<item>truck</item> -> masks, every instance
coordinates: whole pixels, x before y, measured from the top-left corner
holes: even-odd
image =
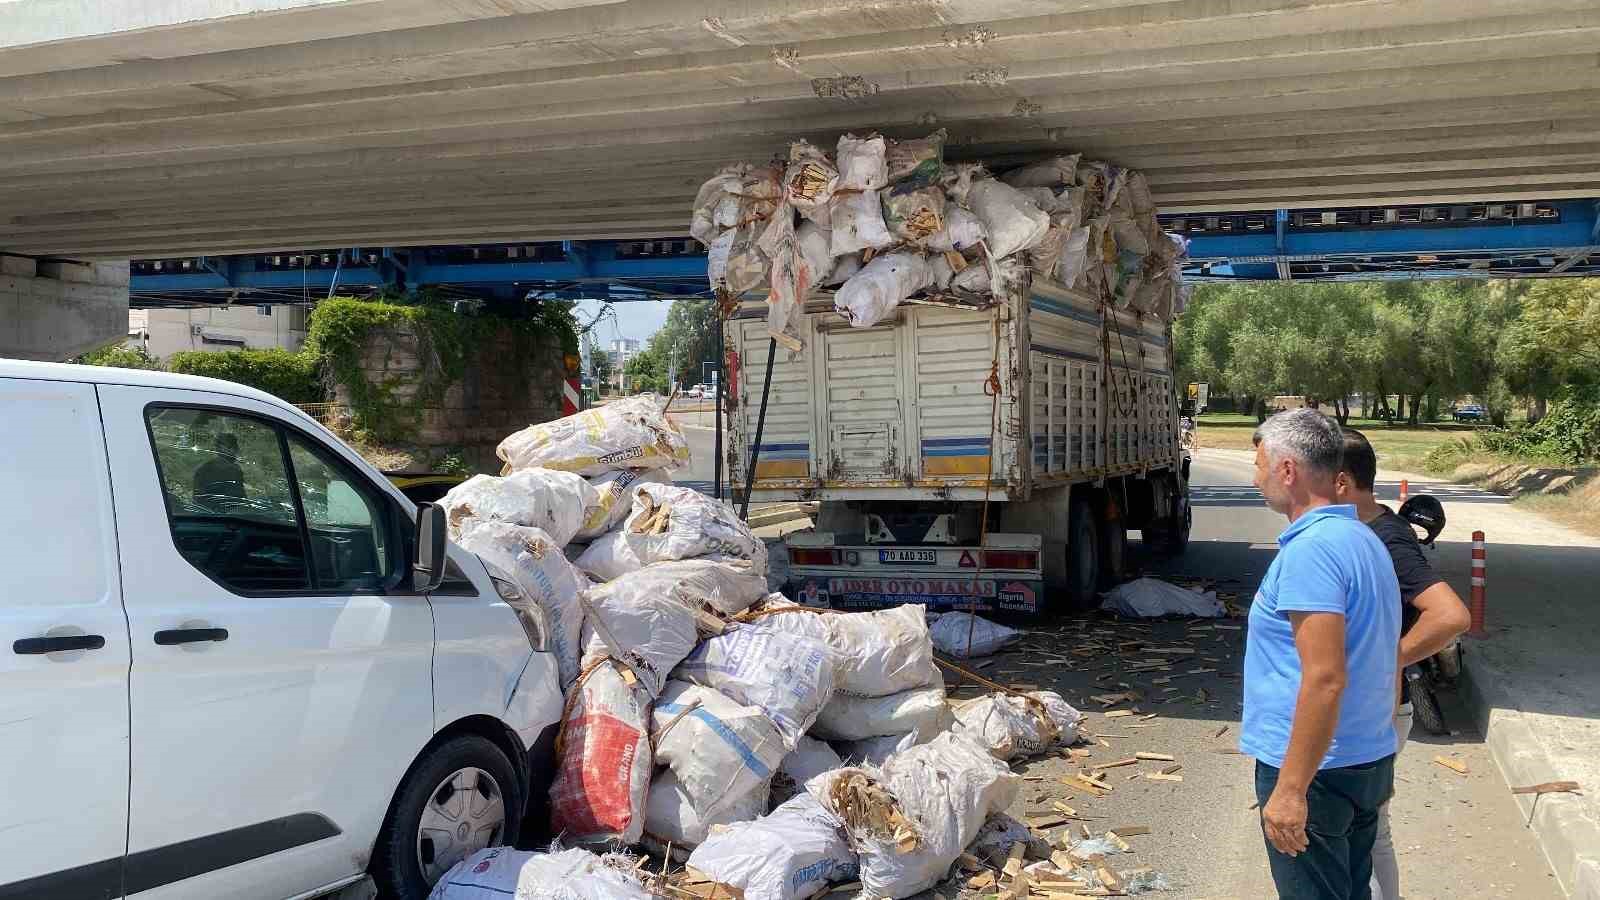
[[[1170,321],[1111,305],[1041,278],[1016,286],[985,309],[951,302],[906,302],[875,327],[854,328],[821,292],[806,301],[801,350],[794,352],[770,340],[763,298],[744,298],[724,326],[729,411],[724,452],[736,496],[752,474],[749,499],[755,502],[819,502],[815,529],[787,537],[790,595],[809,605],[860,610],[902,603],[1032,618],[1083,607],[1124,573],[1129,529],[1138,529],[1147,548],[1164,555],[1183,551],[1191,528],[1187,458],[1179,443],[1179,410]]]

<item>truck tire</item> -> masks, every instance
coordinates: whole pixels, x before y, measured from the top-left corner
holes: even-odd
[[[1439,735],[1449,734],[1449,730],[1436,699],[1428,685],[1411,685],[1408,693],[1408,697],[1413,709],[1414,721],[1430,734]]]
[[[1172,500],[1165,515],[1149,524],[1141,533],[1143,542],[1152,554],[1160,556],[1178,556],[1185,552],[1189,543],[1193,519],[1192,507],[1180,484],[1176,481],[1170,488]]]
[[[1065,605],[1068,610],[1076,611],[1090,608],[1096,599],[1099,585],[1101,552],[1098,518],[1087,496],[1074,496],[1070,502],[1069,511],[1065,598]]]
[[[507,756],[491,741],[479,735],[465,734],[450,739],[427,751],[409,770],[394,798],[378,840],[370,870],[383,897],[399,900],[427,900],[433,884],[453,862],[484,846],[515,845],[519,835],[522,805],[516,772]],[[449,836],[431,826],[437,820],[451,822],[455,828]],[[459,828],[467,828],[467,838],[460,837]],[[438,840],[450,844],[440,850]],[[436,830],[442,836],[436,840],[432,835]],[[499,808],[498,825],[493,814]]]
[[[1108,590],[1123,581],[1126,568],[1128,543],[1126,521],[1111,492],[1106,492],[1098,505],[1099,513],[1096,518],[1099,531],[1100,555],[1099,586],[1100,590]]]

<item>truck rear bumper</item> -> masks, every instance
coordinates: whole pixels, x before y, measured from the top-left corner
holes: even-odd
[[[837,609],[862,610],[906,604],[922,604],[937,612],[953,610],[1033,615],[1043,611],[1043,582],[1040,573],[937,573],[931,572],[882,574],[857,571],[809,569],[791,570],[790,583],[796,599],[802,604]]]

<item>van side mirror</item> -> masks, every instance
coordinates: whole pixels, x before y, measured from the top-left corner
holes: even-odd
[[[415,543],[416,553],[412,576],[412,586],[414,591],[422,593],[432,592],[440,586],[444,578],[447,561],[446,540],[447,524],[444,508],[436,504],[422,503],[417,508]]]

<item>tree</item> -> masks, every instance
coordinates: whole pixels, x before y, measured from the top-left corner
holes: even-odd
[[[1538,413],[1568,385],[1590,385],[1600,380],[1600,279],[1549,279],[1536,282],[1498,284],[1496,292],[1517,308],[1518,315],[1510,319],[1496,340],[1495,353],[1508,391],[1531,398]]]
[[[142,348],[130,348],[118,344],[114,344],[85,354],[72,361],[80,364],[146,370],[158,370],[162,368],[160,361],[152,357]]]
[[[667,368],[667,359],[653,340],[649,346],[629,359],[624,368],[627,391],[634,393],[645,392],[666,393],[668,389]]]
[[[702,362],[715,361],[716,307],[712,300],[679,299],[674,301],[664,325],[650,338],[649,348],[660,353],[662,370],[665,380],[682,384],[699,383],[702,379]],[[674,364],[676,372],[666,372],[669,360]]]
[[[591,335],[586,337],[589,350],[590,366],[590,374],[597,386],[609,384],[610,380],[615,372],[615,366],[609,354],[600,348]]]

